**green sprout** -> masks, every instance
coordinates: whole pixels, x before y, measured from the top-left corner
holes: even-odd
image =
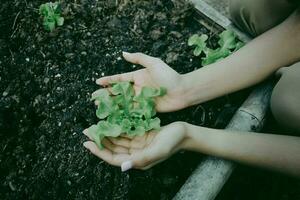
[[[47,3],[40,5],[39,11],[43,18],[43,25],[45,29],[46,30],[52,32],[55,28],[57,26],[62,26],[64,23],[64,19],[65,18],[61,17],[61,13],[60,4],[57,2],[51,3],[53,2],[48,2],[50,3]]]
[[[160,130],[160,119],[154,115],[156,114],[154,98],[165,95],[166,93],[166,89],[162,87],[158,89],[147,87],[143,87],[139,95],[135,95],[132,83],[128,82],[119,82],[112,85],[111,94],[105,89],[100,89],[92,94],[92,99],[98,102],[96,113],[96,115],[100,120],[98,123],[89,127],[87,133],[95,142],[99,148],[103,148],[101,142],[104,137],[117,137],[122,134],[126,134],[130,136],[137,136],[142,135],[151,130]]]
[[[211,49],[206,46],[206,41],[208,37],[205,33],[200,36],[196,34],[190,37],[188,41],[188,45],[191,46],[195,46],[193,53],[195,56],[199,56],[202,52],[206,55],[202,59],[202,66],[208,65],[212,63],[216,62],[228,56],[239,49],[244,45],[242,42],[238,41],[236,34],[231,30],[226,30],[219,34],[219,39],[218,43],[219,47],[215,49]]]

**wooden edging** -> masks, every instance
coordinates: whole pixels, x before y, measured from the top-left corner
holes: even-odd
[[[228,179],[235,168],[235,164],[229,161],[213,157],[209,157],[200,164],[175,196],[173,200],[214,200]],[[267,82],[257,87],[238,110],[226,128],[229,130],[236,130],[252,132],[256,132],[261,130],[263,126],[266,113],[269,105],[269,101],[273,85]],[[239,39],[245,42],[245,43],[251,40],[247,35],[239,31],[229,20],[203,1],[201,0],[189,0],[202,15],[209,20],[225,29],[231,29],[238,35]]]

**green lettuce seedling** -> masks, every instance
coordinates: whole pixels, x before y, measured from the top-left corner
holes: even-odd
[[[88,128],[88,134],[101,149],[103,147],[101,142],[104,137],[118,137],[121,133],[133,136],[142,135],[151,130],[158,130],[160,127],[160,119],[154,115],[156,115],[154,98],[165,95],[166,93],[166,89],[162,87],[158,89],[147,87],[143,87],[139,95],[135,94],[132,83],[128,82],[120,82],[113,84],[110,93],[105,89],[100,89],[92,94],[92,100],[98,101],[98,107],[97,105],[96,115],[100,120],[97,124],[93,125]]]
[[[243,43],[238,41],[237,38],[236,34],[231,30],[226,30],[219,34],[219,39],[218,43],[219,47],[215,49],[211,49],[206,46],[206,41],[208,37],[206,34],[201,34],[203,35],[199,36],[196,34],[190,37],[188,41],[188,45],[191,46],[196,46],[193,53],[195,56],[199,56],[202,52],[206,55],[202,59],[202,66],[204,66],[218,61],[228,56],[243,46]]]
[[[57,2],[51,3],[53,2],[48,2],[50,3],[47,3],[40,5],[39,11],[43,18],[43,25],[45,29],[45,30],[50,31],[52,32],[55,28],[57,26],[62,26],[64,23],[64,19],[65,18],[61,17],[61,11],[59,3]]]
[[[206,41],[208,38],[209,37],[205,34],[203,34],[200,36],[196,34],[195,34],[191,36],[188,41],[188,45],[191,46],[196,46],[193,52],[193,53],[195,56],[199,56],[202,52],[203,51],[207,48],[206,45]]]

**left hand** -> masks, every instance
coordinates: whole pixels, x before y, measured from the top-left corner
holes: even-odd
[[[84,143],[84,146],[92,152],[95,155],[100,158],[112,165],[117,166],[121,166],[123,172],[131,168],[142,169],[147,169],[153,166],[158,163],[163,161],[176,152],[181,149],[182,149],[183,143],[186,137],[185,128],[185,122],[175,122],[164,127],[158,132],[151,131],[142,136],[138,136],[131,138],[124,135],[120,137],[116,138],[111,137],[103,139],[103,144],[105,148],[100,151],[96,144],[92,141],[88,141]],[[83,134],[87,135],[85,130]]]

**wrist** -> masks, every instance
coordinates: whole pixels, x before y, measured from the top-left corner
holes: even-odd
[[[188,96],[188,91],[189,87],[188,87],[186,82],[186,78],[184,74],[180,74],[179,77],[177,84],[178,83],[175,87],[175,89],[172,93],[172,96],[177,99],[178,99],[180,103],[178,104],[178,108],[176,110],[184,109],[185,108],[191,106],[189,105]]]
[[[199,92],[197,88],[198,88],[198,81],[193,79],[193,78],[190,73],[185,74],[181,75],[181,88],[183,100],[187,108],[188,107],[193,106],[193,105],[201,103],[201,101],[198,101],[198,98]]]
[[[181,148],[182,150],[197,151],[203,152],[206,148],[206,143],[209,139],[210,141],[209,134],[212,129],[207,128],[199,126],[194,125],[184,122],[183,124],[185,132],[184,137],[184,138],[181,144]]]
[[[183,136],[184,134],[182,141],[180,145],[180,149],[183,150],[188,150],[191,145],[191,141],[192,139],[191,135],[189,131],[189,129],[191,125],[192,124],[190,124],[186,122],[180,122],[183,132]]]

